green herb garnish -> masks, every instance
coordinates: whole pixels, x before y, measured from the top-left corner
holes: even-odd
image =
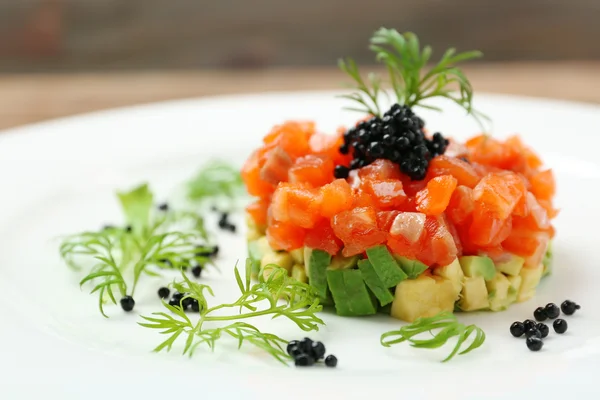
[[[211,199],[219,202],[221,209],[224,201],[229,203],[229,209],[235,205],[235,199],[240,197],[244,192],[244,185],[239,170],[233,167],[229,164],[221,161],[212,161],[202,167],[192,179],[187,183],[187,195],[190,200],[196,203],[202,202]]]
[[[412,31],[402,34],[392,29],[381,28],[376,31],[371,39],[370,49],[375,53],[377,61],[383,63],[387,69],[389,82],[399,104],[411,107],[418,106],[439,111],[439,108],[425,103],[429,99],[436,97],[441,97],[449,99],[464,109],[475,118],[481,125],[481,118],[488,118],[472,108],[473,91],[471,84],[464,74],[456,65],[461,62],[481,57],[482,53],[478,51],[471,51],[459,53],[453,48],[448,49],[437,63],[427,71],[425,69],[432,55],[432,50],[430,46],[421,47],[417,36]],[[341,96],[358,103],[359,107],[348,107],[348,109],[381,117],[381,107],[379,103],[381,93],[386,93],[381,90],[382,79],[375,74],[369,74],[367,81],[363,80],[356,64],[351,58],[339,60],[339,67],[353,79],[355,92]],[[452,89],[458,87],[457,92]]]
[[[138,323],[144,327],[161,330],[162,334],[171,335],[153,350],[159,352],[164,349],[170,351],[176,340],[181,336],[185,338],[183,353],[192,356],[199,345],[204,343],[214,351],[216,341],[226,334],[237,340],[239,349],[245,341],[266,351],[278,360],[284,363],[290,359],[284,348],[287,341],[273,334],[262,332],[253,325],[240,321],[255,317],[270,315],[274,318],[284,317],[292,321],[301,329],[305,331],[317,330],[324,322],[315,314],[323,309],[313,288],[290,277],[286,270],[275,265],[267,265],[262,269],[257,283],[251,284],[251,262],[247,259],[244,280],[236,265],[235,276],[241,295],[235,302],[209,307],[205,293],[215,296],[210,286],[192,282],[182,270],[183,281],[170,285],[180,293],[186,293],[180,304],[188,297],[199,302],[200,316],[196,322],[192,322],[181,307],[172,306],[163,301],[163,305],[171,314],[164,312],[153,313],[153,317],[141,316],[146,322]],[[207,328],[203,325],[208,322],[232,322],[224,326]],[[223,314],[223,309],[239,310],[228,314]]]
[[[450,361],[457,354],[462,355],[478,348],[484,343],[486,336],[482,329],[474,325],[467,326],[457,321],[457,318],[450,312],[442,312],[435,316],[427,318],[419,318],[412,323],[401,328],[402,329],[387,332],[382,335],[380,341],[383,346],[388,347],[392,345],[406,341],[410,342],[413,347],[430,349],[442,347],[451,337],[457,336],[458,340],[453,350],[442,362]],[[459,353],[458,352],[462,346],[472,334],[476,335],[469,347]],[[431,333],[432,337],[427,339],[416,339],[413,337],[426,332]]]
[[[153,195],[145,183],[128,192],[117,193],[129,228],[112,227],[93,232],[85,232],[65,237],[60,246],[60,255],[67,264],[74,269],[79,270],[87,266],[91,267],[87,275],[80,281],[81,285],[91,282],[94,286],[91,293],[99,293],[99,309],[103,316],[107,317],[102,306],[109,301],[117,305],[116,292],[123,296],[133,296],[142,275],[159,276],[160,269],[179,269],[192,263],[204,265],[210,262],[208,254],[212,248],[204,245],[208,239],[201,217],[191,212],[163,211],[156,211],[153,205]]]

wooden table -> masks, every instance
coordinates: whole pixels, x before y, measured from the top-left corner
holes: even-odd
[[[255,71],[200,71],[128,72],[104,74],[60,74],[0,75],[0,129],[97,110],[172,99],[249,92],[289,90],[336,89],[346,78],[336,69],[305,69],[282,69]],[[477,92],[491,92],[555,98],[600,103],[600,62],[574,62],[570,63],[536,63],[480,64],[470,66],[466,71]]]

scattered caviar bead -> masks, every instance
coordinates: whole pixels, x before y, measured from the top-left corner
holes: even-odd
[[[547,317],[546,311],[544,307],[538,307],[534,312],[533,314],[535,319],[538,321],[544,321],[546,320],[548,316]]]
[[[212,252],[212,256],[217,256],[219,252],[219,246],[217,245],[216,244],[213,248]]]
[[[191,306],[191,310],[194,312],[199,312],[200,310],[200,305],[197,299],[192,299]]]
[[[125,232],[129,233],[132,232],[132,227],[133,226],[129,225],[125,227]]]
[[[300,345],[295,345],[297,346],[293,346],[289,349],[288,353],[291,357],[295,359],[299,356],[303,354],[305,354],[299,346]]]
[[[169,300],[169,305],[175,307],[180,307],[181,305],[181,298],[177,298],[173,297]]]
[[[158,296],[163,299],[165,299],[169,297],[170,292],[169,288],[165,287],[160,287],[158,291]]]
[[[345,166],[341,165],[339,165],[335,167],[334,172],[334,177],[337,179],[345,179],[348,177],[349,173],[349,168]]]
[[[533,337],[542,338],[542,334],[541,333],[537,328],[537,325],[535,328],[529,329],[529,330],[525,332],[526,337],[528,338]]]
[[[161,211],[168,211],[169,207],[168,203],[163,203],[159,205],[158,208]]]
[[[344,143],[344,144],[340,146],[339,151],[341,154],[345,155],[349,153],[349,148],[348,144]]]
[[[556,304],[552,303],[548,303],[545,307],[545,312],[548,318],[553,319],[557,318],[560,314],[560,309]]]
[[[566,332],[568,328],[568,326],[567,322],[563,319],[556,319],[553,323],[553,327],[555,332],[559,334],[562,334]]]
[[[581,307],[574,302],[569,300],[565,300],[561,305],[561,309],[564,314],[567,315],[573,315],[576,311],[577,310]]]
[[[525,332],[536,327],[536,322],[530,319],[526,319],[528,320],[523,321],[524,327],[524,332]]]
[[[295,366],[310,366],[314,365],[315,361],[314,359],[307,354],[299,354],[299,355],[295,357]]]
[[[191,306],[194,301],[194,299],[190,297],[185,297],[187,298],[183,299],[182,304],[183,309],[185,310],[191,307]]]
[[[521,322],[518,321],[513,323],[510,327],[510,333],[515,337],[520,337],[524,334],[525,330],[525,325]]]
[[[375,158],[378,158],[384,155],[384,149],[383,145],[379,142],[372,142],[369,146],[368,150],[370,155]]]
[[[317,361],[323,358],[325,355],[326,350],[324,344],[321,342],[313,342],[312,345],[311,351],[309,354]]]
[[[291,349],[295,347],[297,348],[299,344],[299,341],[295,340],[293,340],[289,342],[288,343],[286,348],[286,352],[291,356],[292,354],[290,353]]]
[[[541,336],[542,339],[547,337],[549,333],[549,326],[543,323],[538,323],[536,329],[540,332]]]
[[[537,351],[541,350],[543,346],[543,340],[537,337],[530,337],[526,339],[526,344],[528,348],[532,351]]]
[[[201,276],[202,270],[202,268],[199,264],[192,269],[192,273],[194,277],[199,278]]]
[[[338,361],[335,355],[328,355],[325,359],[325,365],[328,367],[332,367],[332,368],[337,366],[337,363]]]
[[[128,312],[132,311],[135,305],[135,303],[134,299],[130,296],[124,296],[120,301],[121,306],[124,311]]]
[[[299,342],[299,346],[302,351],[306,353],[310,353],[312,349],[313,342],[310,338],[306,337]]]

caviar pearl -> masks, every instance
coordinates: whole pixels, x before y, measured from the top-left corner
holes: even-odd
[[[195,266],[192,270],[192,273],[194,277],[199,278],[201,275],[202,271],[202,267],[198,265],[199,266]]]
[[[525,334],[527,338],[536,337],[541,339],[542,337],[542,335],[540,331],[536,328],[529,329],[529,330],[525,332]]]
[[[332,355],[328,355],[325,359],[325,365],[328,367],[336,367],[337,365],[338,360],[337,360],[336,356]]]
[[[306,353],[310,353],[312,349],[313,343],[313,342],[310,338],[306,337],[299,342],[299,347],[302,351]]]
[[[297,348],[299,344],[299,341],[295,340],[288,342],[286,349],[286,351],[291,357],[291,351],[293,348]]]
[[[163,299],[165,299],[169,297],[170,292],[169,288],[165,287],[161,287],[158,291],[158,296]]]
[[[546,320],[548,316],[547,317],[546,311],[544,307],[538,307],[534,312],[533,314],[535,319],[538,321],[544,321]]]
[[[324,344],[321,342],[313,342],[312,344],[311,351],[309,354],[313,356],[313,358],[317,361],[323,358],[325,354],[326,350]]]
[[[547,337],[549,333],[549,326],[543,323],[539,323],[536,328],[541,333],[541,337],[542,339]]]
[[[512,324],[510,328],[510,333],[515,337],[520,337],[524,334],[525,330],[524,324],[521,322],[516,321]]]
[[[562,334],[566,332],[568,328],[568,326],[567,322],[563,319],[556,319],[553,323],[553,327],[555,332],[559,334]]]
[[[295,358],[295,365],[298,366],[310,366],[314,365],[315,361],[313,358],[306,354],[301,354],[296,357]]]
[[[134,299],[130,296],[124,296],[120,301],[121,306],[124,311],[128,312],[132,311],[135,305],[135,303]]]
[[[548,303],[545,307],[545,312],[548,318],[553,319],[557,318],[560,314],[560,310],[558,306],[556,304],[552,303]]]
[[[199,312],[200,310],[200,306],[198,300],[194,299],[192,299],[191,306],[191,310],[194,312]]]
[[[543,342],[540,338],[536,337],[529,337],[531,338],[527,338],[526,343],[527,347],[532,351],[537,351],[541,350],[543,346]]]
[[[561,305],[561,308],[562,312],[566,315],[573,315],[576,311],[576,310],[580,309],[580,306],[574,302],[569,300],[565,300]]]
[[[334,175],[336,179],[345,179],[348,177],[349,173],[349,168],[345,166],[341,165],[339,165],[335,167],[334,171]]]
[[[524,332],[528,332],[527,331],[536,327],[536,322],[530,319],[528,319],[523,322],[524,326]]]
[[[169,207],[168,203],[163,203],[159,205],[158,208],[161,211],[168,211]]]

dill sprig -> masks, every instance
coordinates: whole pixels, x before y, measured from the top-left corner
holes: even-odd
[[[219,160],[214,160],[203,166],[187,184],[187,195],[188,199],[195,203],[201,203],[210,200],[218,201],[221,209],[223,206],[223,202],[229,202],[229,208],[235,207],[235,199],[239,198],[244,192],[244,187],[239,170],[227,163]]]
[[[153,204],[153,195],[146,184],[135,187],[132,191],[118,193],[118,198],[121,204],[128,228],[111,227],[94,232],[88,231],[68,236],[63,239],[59,249],[60,255],[67,265],[78,271],[89,266],[88,273],[81,279],[80,286],[90,282],[93,286],[90,294],[97,293],[99,298],[99,310],[103,316],[108,317],[103,309],[106,302],[118,303],[114,293],[119,293],[121,297],[128,295],[133,296],[142,276],[160,276],[160,269],[180,269],[191,264],[205,265],[211,262],[208,255],[212,248],[205,245],[208,239],[203,220],[199,215],[186,211],[157,211]]]
[[[399,104],[411,107],[418,106],[439,111],[439,108],[426,103],[430,98],[440,97],[448,99],[457,104],[476,119],[481,126],[481,119],[487,117],[472,108],[473,91],[471,83],[457,66],[461,62],[483,57],[480,51],[470,51],[459,53],[453,48],[448,49],[439,61],[426,71],[426,67],[431,58],[432,50],[430,46],[421,47],[418,37],[412,31],[401,34],[395,30],[382,27],[374,33],[370,41],[370,48],[375,54],[377,61],[383,63],[387,70],[389,82]],[[362,78],[356,63],[351,59],[339,60],[339,67],[353,79],[355,91],[351,94],[342,96],[358,103],[359,107],[349,107],[348,109],[362,112],[381,117],[381,108],[379,103],[382,79],[376,75],[370,74],[366,83]]]
[[[273,318],[284,317],[295,323],[299,328],[305,331],[318,330],[324,323],[316,314],[323,309],[313,288],[288,276],[287,271],[275,265],[267,265],[262,269],[257,283],[251,284],[251,263],[247,259],[243,279],[237,266],[234,269],[236,281],[241,295],[236,301],[209,307],[205,294],[215,295],[209,286],[191,281],[182,270],[183,281],[174,282],[171,286],[180,293],[187,293],[182,299],[179,307],[170,305],[163,301],[163,305],[169,312],[157,312],[149,316],[141,316],[146,321],[138,323],[144,327],[159,330],[168,337],[153,350],[157,352],[164,350],[169,351],[180,336],[185,338],[183,353],[191,357],[200,345],[205,344],[213,351],[217,340],[225,334],[237,340],[239,349],[246,342],[266,351],[278,360],[284,363],[291,359],[284,349],[287,341],[274,334],[262,332],[256,327],[240,320],[269,315]],[[200,315],[197,321],[193,323],[180,306],[187,297],[199,302]],[[221,327],[207,328],[203,325],[208,322],[232,322]],[[215,310],[231,309],[232,313],[225,315],[214,315]]]
[[[410,342],[412,347],[430,349],[442,347],[452,337],[458,336],[458,340],[453,350],[442,362],[446,362],[450,360],[457,354],[462,355],[478,348],[484,343],[486,336],[482,329],[474,325],[467,326],[457,321],[456,317],[450,312],[441,312],[435,316],[427,318],[419,318],[412,323],[401,328],[402,329],[387,332],[382,335],[380,341],[382,345],[386,347],[406,341]],[[470,346],[459,353],[458,352],[463,344],[467,341],[472,334],[476,334]],[[414,337],[426,332],[431,333],[432,337],[427,339],[415,339]]]

